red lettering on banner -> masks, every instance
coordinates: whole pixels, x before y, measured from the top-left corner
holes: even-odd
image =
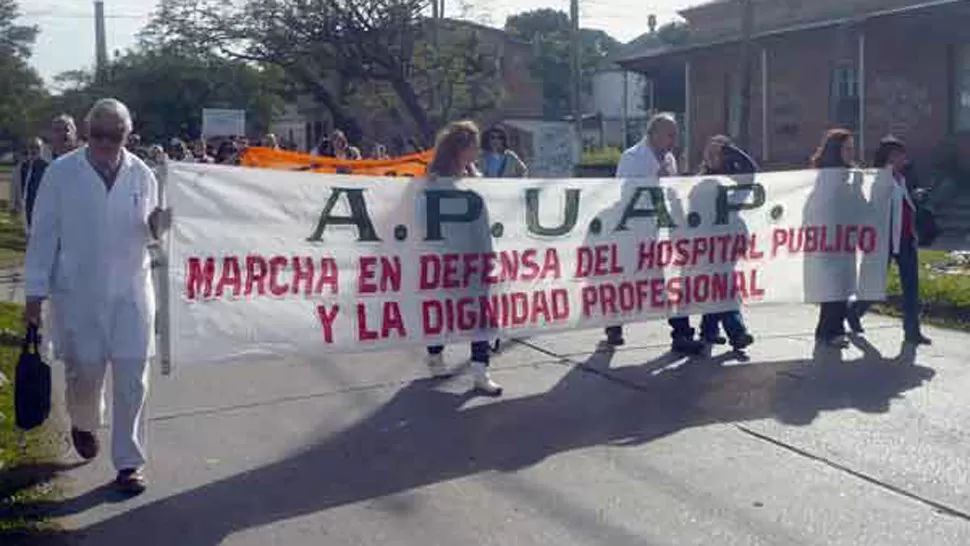
[[[692,255],[690,263],[692,267],[697,265],[700,256],[704,254],[708,251],[708,240],[705,238],[696,238],[693,240],[692,251]]]
[[[419,289],[424,290],[466,288],[470,286],[484,286],[521,281],[530,281],[550,278],[559,279],[562,275],[560,258],[555,248],[549,248],[540,256],[538,250],[533,249],[505,251],[493,253],[447,254],[443,255],[431,254],[422,255],[419,259]]]
[[[856,252],[857,248],[857,241],[855,237],[860,227],[856,225],[851,225],[846,227],[843,233],[842,247],[848,252]]]
[[[877,233],[875,228],[871,226],[862,226],[860,229],[858,246],[861,251],[866,254],[869,254],[875,251],[877,238]]]
[[[435,300],[426,300],[422,302],[422,330],[427,335],[436,335],[441,333],[443,329],[442,312],[442,304]]]
[[[323,293],[324,287],[329,287],[332,295],[338,294],[339,278],[339,269],[335,259],[331,258],[322,258],[320,266],[320,273],[318,277],[317,282],[314,288],[314,294],[319,295]]]
[[[771,254],[772,258],[777,257],[779,250],[787,246],[789,239],[789,230],[781,228],[777,228],[773,231],[772,238],[772,245]]]
[[[713,301],[723,301],[728,299],[728,286],[727,275],[715,275],[712,277],[711,288],[711,296]]]
[[[688,239],[679,239],[674,244],[674,255],[672,263],[678,267],[686,266],[690,261],[690,249],[691,241]]]
[[[570,313],[570,294],[568,289],[555,289],[547,291],[520,292],[497,294],[485,296],[422,301],[423,330],[425,335],[438,335],[446,333],[488,330],[502,328],[510,329],[527,325],[546,325],[568,320]]]
[[[544,291],[540,291],[535,294],[531,311],[530,324],[536,325],[540,319],[545,323],[551,322],[551,317],[549,309],[549,305]]]
[[[530,281],[535,279],[539,276],[540,268],[536,260],[537,252],[535,249],[528,249],[522,252],[522,263],[524,271],[521,276],[522,280]]]
[[[214,258],[207,258],[203,261],[197,257],[188,258],[186,282],[186,296],[191,301],[198,299],[201,292],[201,297],[207,299],[211,297],[213,288],[212,284],[215,273],[215,262]]]
[[[565,289],[555,289],[551,291],[552,309],[552,321],[562,321],[568,319],[569,315],[569,292]]]
[[[272,295],[277,297],[282,296],[289,291],[289,285],[281,282],[280,278],[282,274],[281,270],[286,267],[288,260],[285,256],[275,256],[269,260],[269,290]]]
[[[758,269],[752,269],[750,275],[751,276],[750,283],[750,295],[749,293],[751,299],[762,299],[765,295],[765,290],[758,285]]]
[[[443,271],[441,284],[442,288],[451,289],[460,287],[461,285],[457,277],[457,267],[459,260],[459,255],[455,254],[446,254],[442,256],[443,264]]]
[[[597,245],[593,247],[580,247],[577,251],[577,268],[575,278],[594,277],[622,274],[624,270],[619,264],[618,251],[617,245],[613,244],[607,245]]]
[[[300,284],[304,283],[304,294],[307,298],[313,294],[313,287],[314,265],[312,257],[298,257],[294,256],[292,259],[293,275],[292,282],[292,294],[299,294],[300,290]]]
[[[362,303],[357,303],[357,329],[358,333],[357,338],[360,341],[372,341],[378,338],[378,332],[368,329],[366,319],[367,312],[366,311],[366,304]]]
[[[698,303],[706,303],[710,298],[711,277],[705,274],[704,275],[700,275],[693,278],[693,288],[694,300]]]
[[[323,336],[326,343],[333,343],[333,324],[337,316],[339,309],[339,305],[333,305],[328,311],[326,305],[317,305],[317,315],[321,323],[323,330]]]
[[[666,291],[667,289],[667,302],[668,306],[680,305],[689,302],[687,295],[684,290],[683,283],[684,279],[681,277],[675,277],[667,282]]]
[[[664,284],[664,279],[660,278],[655,278],[650,281],[651,295],[651,299],[650,306],[656,308],[661,308],[665,306],[663,290]]]
[[[528,306],[528,299],[525,293],[517,292],[510,295],[509,299],[511,308],[510,317],[512,326],[520,326],[526,324],[529,316]]]
[[[735,271],[731,273],[732,281],[731,299],[735,299],[739,297],[743,299],[748,299],[748,292],[746,284],[746,279],[744,273],[739,271]]]
[[[381,329],[381,337],[385,339],[389,337],[392,331],[396,333],[398,337],[404,338],[407,335],[399,305],[397,301],[389,301],[384,303],[383,310],[383,315]]]
[[[246,258],[247,278],[245,290],[245,295],[250,296],[253,292],[254,286],[259,296],[265,295],[265,282],[268,270],[268,265],[263,257],[256,255],[251,255]]]
[[[581,291],[582,311],[582,315],[587,318],[593,315],[592,311],[595,307],[597,300],[597,287],[588,285],[583,287]]]
[[[499,278],[495,273],[497,255],[493,253],[489,253],[484,256],[483,273],[483,284],[489,285],[499,283]]]
[[[601,305],[604,314],[614,315],[618,313],[616,305],[616,290],[614,284],[604,284],[600,286],[600,295]]]
[[[358,288],[358,293],[363,294],[371,294],[376,293],[378,289],[377,284],[372,281],[376,276],[375,271],[377,262],[377,258],[372,256],[364,256],[359,259]]]
[[[237,297],[241,295],[242,291],[242,281],[239,263],[236,257],[231,256],[223,259],[222,274],[215,290],[215,298],[222,298],[227,287],[231,288],[233,296]]]
[[[751,234],[750,237],[749,254],[748,256],[750,260],[761,260],[764,256],[764,252],[758,249],[757,240],[757,234]]]
[[[656,241],[650,241],[649,243],[643,242],[639,243],[638,262],[637,270],[640,272],[653,268],[655,264],[655,257]],[[686,261],[686,252],[684,258]]]

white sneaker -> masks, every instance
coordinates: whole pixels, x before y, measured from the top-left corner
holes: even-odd
[[[498,396],[502,394],[502,387],[496,383],[490,378],[486,364],[481,362],[471,361],[471,371],[475,388],[490,396]]]
[[[428,354],[426,358],[426,363],[432,377],[436,378],[447,377],[451,374],[444,361],[442,352],[437,354]]]

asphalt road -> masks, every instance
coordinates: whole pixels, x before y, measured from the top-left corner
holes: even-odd
[[[628,327],[628,345],[615,352],[597,351],[600,332],[590,331],[536,338],[509,346],[495,361],[495,377],[507,389],[503,398],[491,399],[469,395],[467,375],[439,383],[425,378],[420,350],[357,356],[321,357],[315,361],[177,369],[174,377],[155,377],[150,405],[150,490],[136,499],[120,502],[107,485],[113,477],[109,455],[65,473],[66,501],[47,506],[69,530],[63,543],[91,545],[523,545],[874,545],[970,545],[969,443],[970,335],[927,329],[937,344],[918,353],[903,349],[898,321],[872,317],[865,340],[842,355],[813,349],[814,310],[807,306],[760,308],[748,314],[757,341],[745,363],[716,351],[712,359],[678,360],[665,353],[669,329],[661,322]],[[457,365],[467,358],[467,346],[455,346],[448,356]],[[66,447],[63,463],[77,460]]]

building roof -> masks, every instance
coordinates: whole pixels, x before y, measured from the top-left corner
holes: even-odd
[[[922,2],[893,8],[872,11],[864,13],[830,18],[800,23],[757,31],[753,35],[754,39],[762,38],[809,30],[831,27],[883,17],[895,15],[900,15],[916,11],[956,4],[964,3],[968,0],[927,0]],[[739,33],[708,40],[690,41],[685,44],[677,46],[665,46],[633,52],[615,61],[621,65],[639,60],[665,56],[700,49],[733,43],[740,39]],[[715,4],[730,2],[736,0],[715,0],[709,3],[681,11],[681,15],[689,15],[691,11]]]

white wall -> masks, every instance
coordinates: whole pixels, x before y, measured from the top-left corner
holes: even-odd
[[[624,81],[624,71],[620,70],[606,71],[595,74],[592,79],[591,102],[588,113],[600,113],[606,118],[622,119],[623,113]],[[632,72],[627,72],[627,116],[631,118],[648,116],[644,99],[648,84],[648,80],[643,74]]]

